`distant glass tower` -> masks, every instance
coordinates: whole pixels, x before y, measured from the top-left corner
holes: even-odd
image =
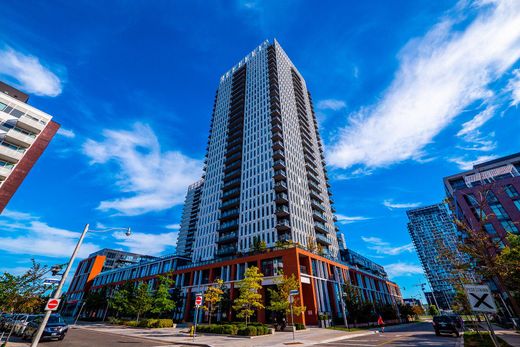
[[[177,255],[191,258],[192,254],[196,228],[200,206],[201,194],[204,180],[200,180],[189,186],[185,200],[181,223],[179,233],[176,250]]]
[[[467,274],[453,273],[453,265],[447,255],[455,258],[457,262],[468,262],[470,257],[458,251],[457,244],[459,242],[458,233],[450,215],[448,207],[442,203],[410,210],[406,211],[409,219],[408,228],[409,232],[427,278],[431,285],[436,300],[441,309],[451,309],[451,302],[455,294],[454,283],[461,283],[462,278],[470,276]]]
[[[193,256],[194,261],[229,257],[250,251],[255,240],[264,240],[268,247],[274,247],[277,241],[291,240],[306,247],[311,241],[326,255],[338,257],[338,244],[334,222],[332,200],[326,172],[322,145],[310,95],[303,78],[276,40],[272,43],[264,42],[221,77],[215,100],[208,145],[203,188]]]

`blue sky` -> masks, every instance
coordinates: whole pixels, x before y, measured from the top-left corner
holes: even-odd
[[[425,281],[406,228],[406,208],[435,203],[443,199],[442,177],[467,168],[476,162],[519,151],[520,55],[520,4],[515,1],[319,1],[130,1],[83,1],[4,2],[0,24],[0,78],[31,94],[31,104],[53,115],[62,128],[0,217],[0,270],[19,272],[28,266],[31,256],[46,264],[65,263],[85,222],[95,228],[131,225],[135,233],[128,239],[121,233],[90,233],[81,251],[82,256],[105,246],[159,255],[173,253],[186,186],[200,177],[215,92],[220,75],[264,40],[276,37],[303,75],[312,94],[326,148],[333,193],[340,222],[349,246],[387,267],[392,279],[404,287],[405,296],[418,295],[416,284]]]

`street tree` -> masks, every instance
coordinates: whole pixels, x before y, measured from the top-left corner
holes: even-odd
[[[428,314],[432,316],[435,316],[439,314],[439,312],[438,308],[434,305],[430,305],[428,309]]]
[[[152,303],[150,312],[156,314],[160,316],[167,314],[171,317],[171,315],[176,306],[176,302],[173,300],[170,289],[174,284],[173,279],[169,276],[158,276],[158,286],[152,298]]]
[[[134,297],[135,286],[133,282],[126,282],[124,285],[116,289],[113,293],[112,299],[109,302],[109,307],[116,312],[118,316],[121,315],[129,315],[133,314],[132,304],[131,303],[133,295]]]
[[[463,234],[463,242],[459,242],[457,246],[460,251],[469,255],[472,260],[465,265],[470,271],[479,275],[483,278],[491,280],[496,283],[501,292],[504,292],[509,299],[512,308],[516,315],[520,315],[520,307],[517,302],[515,296],[510,293],[515,291],[517,287],[510,287],[511,283],[507,280],[505,276],[508,272],[503,270],[512,268],[507,264],[498,262],[503,248],[509,245],[508,238],[499,235],[488,231],[489,224],[492,220],[497,218],[495,209],[491,208],[490,204],[499,203],[495,192],[499,189],[493,185],[482,185],[480,190],[471,194],[464,194],[463,197],[470,203],[474,216],[468,219],[462,218],[457,214],[455,202],[452,199],[447,201],[453,213],[454,222],[458,228]],[[512,234],[512,230],[507,230],[509,235]],[[508,263],[510,259],[506,259],[504,263]]]
[[[139,321],[141,315],[145,314],[151,310],[152,308],[153,299],[150,292],[149,287],[147,283],[139,283],[139,284],[134,292],[135,293],[131,301],[132,310],[136,315],[136,320]]]
[[[276,289],[268,288],[270,300],[269,310],[287,316],[290,312],[289,294],[291,290],[299,290],[300,285],[294,274],[289,277],[280,272],[281,276],[275,279]],[[299,316],[307,309],[301,303],[300,296],[295,296],[293,303],[293,312],[295,316]]]
[[[516,300],[520,300],[520,235],[511,234],[507,236],[508,244],[497,257],[497,263],[506,286],[511,289],[512,293]]]
[[[221,279],[216,279],[213,285],[209,286],[204,294],[204,304],[202,307],[202,309],[208,312],[209,325],[211,324],[211,320],[214,312],[222,300],[224,292],[224,281]]]
[[[252,266],[245,271],[244,278],[237,283],[239,288],[239,296],[234,301],[233,309],[238,312],[236,317],[244,319],[247,327],[250,317],[254,314],[256,310],[262,309],[265,307],[262,303],[262,296],[259,292],[262,286],[263,275],[256,266]]]

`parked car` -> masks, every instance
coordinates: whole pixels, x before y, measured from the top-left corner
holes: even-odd
[[[437,336],[439,336],[443,333],[455,334],[455,336],[459,337],[461,331],[463,331],[463,321],[461,317],[457,315],[439,315],[433,317],[433,327]]]
[[[68,330],[68,326],[63,319],[59,314],[52,314],[49,319],[43,332],[42,336],[40,340],[63,340]],[[38,316],[33,320],[28,323],[22,336],[23,340],[33,339],[43,319],[43,316]]]
[[[22,316],[19,320],[14,323],[14,326],[13,333],[18,336],[22,336],[28,324],[35,319],[41,316],[42,315],[35,315],[32,314],[28,315],[22,315]]]

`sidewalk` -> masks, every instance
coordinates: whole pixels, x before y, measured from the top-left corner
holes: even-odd
[[[520,347],[520,333],[514,330],[510,329],[504,329],[499,326],[492,324],[493,329],[495,332],[496,336],[497,336],[506,342],[510,345],[516,347]]]
[[[216,347],[244,347],[248,346],[265,347],[275,346],[280,347],[293,343],[292,332],[277,332],[273,335],[268,335],[253,337],[252,338],[205,334],[199,334],[194,340],[188,334],[183,332],[187,328],[170,328],[154,329],[132,328],[99,324],[82,324],[75,327],[79,329],[84,329],[136,337],[152,339],[153,340],[175,344],[192,344]],[[310,328],[303,331],[297,331],[295,334],[295,342],[300,346],[309,346],[321,343],[333,342],[335,341],[374,334],[377,329],[362,331],[348,332],[337,330],[314,328]],[[389,326],[386,331],[390,331],[400,326]]]

